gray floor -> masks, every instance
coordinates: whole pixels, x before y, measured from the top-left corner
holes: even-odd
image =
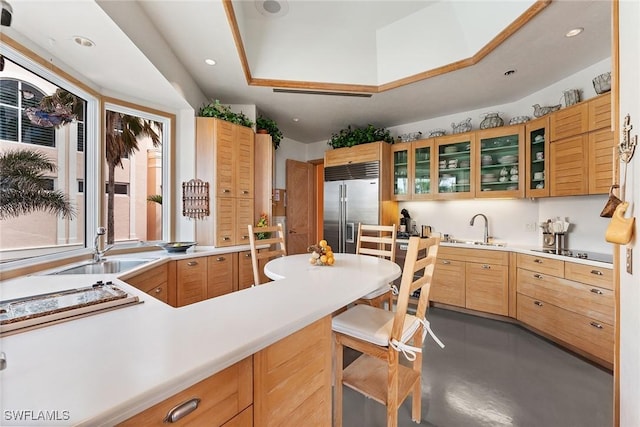
[[[605,371],[516,325],[430,307],[429,319],[436,334],[447,346],[441,350],[431,339],[427,338],[423,366],[422,425],[444,427],[487,426],[550,427],[603,427],[612,425],[613,378],[610,372]],[[366,427],[385,426],[385,407],[345,387],[344,392],[344,427]],[[399,410],[399,426],[415,426],[410,417],[410,397]],[[358,355],[345,352],[345,364]]]

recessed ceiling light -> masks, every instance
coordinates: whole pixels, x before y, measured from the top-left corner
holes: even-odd
[[[95,46],[95,43],[91,40],[85,37],[81,36],[74,36],[73,39],[78,45],[85,47],[91,47]]]
[[[272,18],[284,16],[288,13],[289,8],[287,0],[254,0],[255,7],[259,13],[267,17]]]
[[[565,34],[565,37],[574,37],[578,35],[584,31],[584,28],[580,27],[578,27],[573,29],[572,29]]]
[[[204,61],[206,64],[211,66],[216,65],[216,61],[212,59],[205,59],[205,61]]]
[[[298,117],[294,117],[292,120],[295,122],[299,122],[300,119]]]
[[[505,77],[506,76],[510,76],[516,73],[516,70],[515,69],[511,69],[504,72]]]

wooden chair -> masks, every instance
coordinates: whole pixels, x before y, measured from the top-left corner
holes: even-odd
[[[403,270],[396,311],[392,312],[379,308],[363,305],[355,305],[332,319],[335,354],[334,427],[342,427],[342,418],[343,384],[387,406],[387,426],[397,426],[398,408],[409,394],[412,394],[412,418],[416,423],[421,421],[421,390],[422,344],[427,332],[431,335],[442,348],[442,343],[434,336],[425,317],[429,301],[429,294],[440,238],[421,239],[417,237],[411,237]],[[363,354],[343,370],[343,347],[349,347]],[[416,315],[407,314],[409,297],[417,288],[421,290]],[[412,362],[411,367],[399,364],[399,355],[400,351]],[[419,272],[423,269],[424,273],[418,277]]]
[[[259,271],[260,260],[269,259],[280,256],[287,256],[283,229],[281,224],[270,226],[253,228],[252,224],[248,226],[254,281],[254,285],[260,285],[260,269]],[[269,245],[269,248],[265,250],[258,250],[257,245]],[[267,238],[257,239],[260,234],[267,236]],[[274,250],[274,244],[276,247]]]
[[[392,226],[359,224],[356,251],[357,254],[371,255],[386,258],[395,263],[396,243],[397,227],[394,223]],[[384,308],[384,303],[387,302],[390,312],[393,308],[393,294],[389,285],[386,285],[364,296],[356,301],[356,304],[364,304],[376,307]]]

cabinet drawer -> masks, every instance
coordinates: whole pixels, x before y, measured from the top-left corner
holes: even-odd
[[[152,295],[155,289],[160,286],[166,286],[168,279],[168,264],[163,264],[124,280],[129,284],[143,291]]]
[[[532,327],[559,339],[568,344],[597,357],[609,363],[613,363],[614,341],[614,330],[613,326],[586,317],[555,306],[549,303],[531,298],[523,294],[517,293],[517,319]]]
[[[546,302],[565,309],[611,325],[615,323],[615,300],[613,291],[584,284],[569,280],[541,274],[518,268],[517,277],[517,292],[538,300]]]
[[[222,426],[246,408],[250,407],[253,401],[252,385],[253,381],[252,366],[252,359],[249,357],[224,370],[209,377],[123,422],[120,426],[149,426],[166,425],[162,422],[171,409],[194,398],[202,399],[196,409],[173,425],[180,426],[191,425]],[[244,426],[252,424],[241,424]]]
[[[429,294],[429,298],[431,301],[463,307],[465,307],[465,263],[461,261],[442,259],[438,259],[435,266],[432,285]]]
[[[478,263],[494,264],[503,265],[508,265],[509,253],[504,251],[486,249],[479,249],[463,248],[447,246],[440,246],[438,253],[438,259],[445,259],[463,261],[468,261]]]
[[[466,299],[466,308],[496,314],[507,316],[509,314],[508,305],[509,298],[508,293],[508,266],[492,264],[486,264],[472,263],[466,262],[466,285],[465,289]]]
[[[517,256],[517,267],[526,269],[535,272],[543,273],[559,277],[564,277],[564,261],[539,256],[522,254],[518,253]]]
[[[565,262],[565,276],[566,278],[591,285],[613,290],[613,270],[605,268],[592,266],[570,262]]]

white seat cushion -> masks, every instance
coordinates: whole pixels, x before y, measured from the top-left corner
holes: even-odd
[[[362,297],[362,299],[372,299],[384,294],[390,291],[391,289],[389,285],[384,285],[383,287],[376,289],[376,290],[369,293]]]
[[[366,305],[357,305],[336,316],[332,320],[332,327],[333,331],[354,337],[381,346],[388,346],[395,313],[390,311]],[[407,342],[420,326],[420,322],[415,316],[406,314],[401,342]]]

